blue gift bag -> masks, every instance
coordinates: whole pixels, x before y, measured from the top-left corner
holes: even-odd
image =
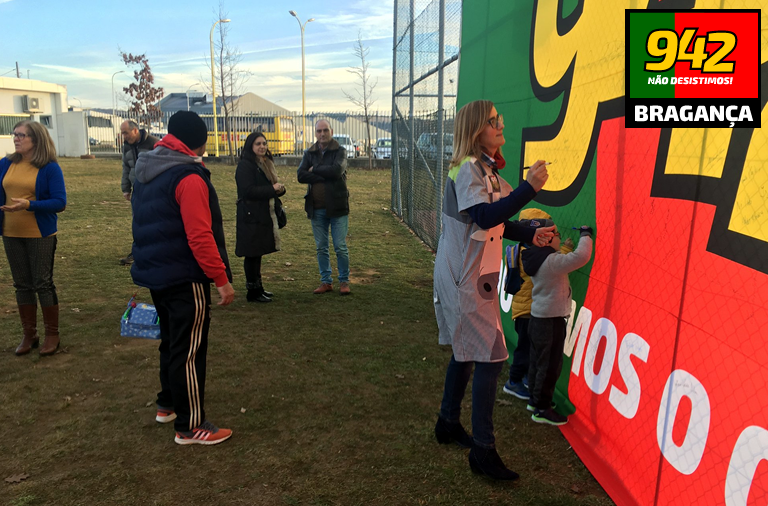
[[[129,300],[127,308],[121,319],[121,336],[126,337],[134,337],[152,339],[160,339],[160,331],[159,320],[155,306],[148,304],[135,302],[135,295]]]

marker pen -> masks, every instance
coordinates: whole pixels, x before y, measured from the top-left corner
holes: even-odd
[[[524,170],[529,169],[532,167],[530,166],[527,166],[523,167]],[[545,162],[544,166],[548,165],[551,165],[552,162]]]

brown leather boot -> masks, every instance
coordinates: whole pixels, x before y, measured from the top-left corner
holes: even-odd
[[[333,291],[333,289],[332,284],[322,283],[320,286],[313,291],[313,294],[324,294],[324,293]]]
[[[56,305],[46,307],[42,307],[43,316],[45,328],[45,337],[43,345],[39,351],[39,356],[44,356],[53,355],[58,349],[60,344],[59,333],[59,307],[57,303]]]
[[[23,330],[23,339],[14,352],[18,356],[28,354],[32,348],[37,348],[39,343],[39,339],[36,332],[37,314],[37,304],[26,304],[24,305],[19,305],[18,308]]]

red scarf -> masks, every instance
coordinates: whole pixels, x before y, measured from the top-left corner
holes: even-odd
[[[192,157],[198,159],[202,158],[195,153],[185,144],[172,134],[166,134],[160,141],[156,143],[154,147],[164,147],[177,152],[188,155]],[[199,163],[204,166],[202,159]]]
[[[502,155],[501,156],[501,152],[497,150],[497,151],[494,156],[495,162],[496,160],[497,168],[498,170],[502,170],[506,166],[506,162]]]
[[[501,153],[497,150],[493,157],[489,156],[485,151],[481,151],[481,158],[484,164],[495,170],[502,170],[506,166],[506,162]]]

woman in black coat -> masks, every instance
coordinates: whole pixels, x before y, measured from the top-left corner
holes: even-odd
[[[237,214],[236,255],[244,258],[244,269],[246,278],[247,302],[271,302],[272,293],[265,291],[262,284],[261,269],[261,256],[280,250],[280,237],[277,216],[281,211],[281,205],[278,197],[284,195],[286,191],[284,185],[278,182],[272,155],[267,147],[267,140],[262,132],[253,132],[247,138],[236,171],[237,199]]]

